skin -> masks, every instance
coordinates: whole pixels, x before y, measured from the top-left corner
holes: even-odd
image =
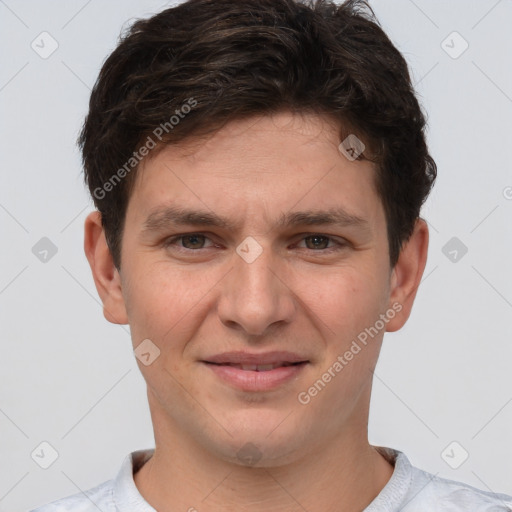
[[[85,225],[85,250],[108,321],[130,324],[134,349],[147,338],[159,348],[160,355],[148,367],[136,360],[145,379],[155,436],[155,454],[133,478],[141,494],[159,512],[194,509],[212,511],[361,511],[377,496],[392,475],[393,467],[368,442],[367,430],[372,377],[385,331],[399,330],[408,318],[426,262],[429,233],[425,222],[418,218],[412,236],[403,247],[397,265],[390,267],[384,210],[374,187],[374,165],[364,160],[349,161],[338,149],[339,131],[327,118],[285,112],[229,123],[207,140],[187,141],[143,160],[127,210],[121,250],[121,271],[116,270],[105,240],[98,211],[88,215]],[[227,350],[262,352],[281,349],[296,352],[309,362],[296,377],[272,391],[250,392],[232,388],[200,361]],[[358,334],[376,323],[395,303],[402,308],[307,405],[299,402],[298,393],[308,390],[349,347]],[[234,223],[228,228],[160,222],[159,230],[144,230],[146,218],[163,204],[212,212]],[[280,226],[277,221],[283,213],[340,208],[364,221],[354,225],[306,225]],[[235,251],[248,235],[262,247],[262,253],[250,264]],[[241,448],[250,446],[260,459],[255,464],[236,455]],[[205,238],[172,238],[193,233],[203,233]]]

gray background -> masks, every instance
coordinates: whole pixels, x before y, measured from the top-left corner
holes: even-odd
[[[86,489],[114,476],[127,452],[154,445],[144,383],[131,350],[128,327],[106,323],[82,249],[83,221],[92,204],[84,190],[75,139],[87,107],[89,93],[103,60],[114,47],[121,27],[130,19],[152,14],[169,5],[157,0],[75,1],[0,0],[0,43],[3,51],[0,72],[1,166],[0,219],[2,247],[0,273],[0,330],[2,353],[0,360],[0,510],[16,512]],[[510,269],[512,250],[512,175],[510,152],[512,127],[511,0],[449,1],[391,0],[371,2],[385,30],[410,63],[416,87],[429,119],[429,145],[439,167],[439,180],[423,212],[432,229],[427,271],[410,321],[400,333],[386,335],[375,378],[369,430],[370,442],[406,451],[412,463],[438,475],[486,489],[512,494],[512,273]],[[53,446],[60,456],[47,470],[41,468],[51,454],[44,441]],[[55,43],[42,33],[46,30],[59,45],[53,54],[44,59],[30,46],[47,53]],[[44,236],[51,240],[58,252],[45,254]],[[469,458],[456,469],[460,464],[467,450]],[[469,251],[463,256],[461,242]]]

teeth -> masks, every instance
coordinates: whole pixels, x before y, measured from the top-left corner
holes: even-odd
[[[258,366],[253,364],[242,364],[240,366],[242,370],[250,370],[254,371],[258,369]]]
[[[278,365],[268,364],[266,365],[258,365],[257,371],[265,371],[274,369]]]
[[[241,369],[245,371],[268,371],[272,370],[276,368],[283,367],[292,366],[301,363],[295,363],[283,362],[272,364],[273,363],[267,364],[243,364],[231,363],[225,362],[227,363],[214,363],[217,364],[222,364]]]
[[[267,371],[272,370],[281,366],[283,365],[279,364],[266,364],[262,365],[250,364],[243,364],[239,365],[232,365],[241,368],[242,370],[253,371]]]

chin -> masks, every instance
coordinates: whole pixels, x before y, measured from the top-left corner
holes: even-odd
[[[216,454],[228,462],[247,467],[273,467],[285,465],[301,458],[307,449],[307,436],[304,430],[299,431],[290,411],[253,411],[236,418],[231,418],[229,431],[231,436],[227,435],[220,439],[212,440]]]

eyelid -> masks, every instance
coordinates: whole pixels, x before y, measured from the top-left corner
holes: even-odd
[[[163,241],[163,245],[165,248],[173,246],[178,250],[192,253],[211,248],[216,245],[215,241],[206,233],[202,232],[190,232],[171,236],[167,238]],[[310,249],[306,247],[302,247],[299,249],[305,249],[308,251],[319,253],[326,252],[342,248],[351,245],[349,241],[343,238],[337,237],[333,235],[316,232],[308,232],[306,233],[301,233],[297,235],[295,244],[302,242],[307,238],[316,236],[328,239],[330,243],[335,244],[333,246],[322,249]],[[186,237],[190,237],[193,236],[201,236],[212,243],[206,247],[202,247],[197,249],[190,249],[177,245],[173,245],[177,242]]]
[[[317,236],[319,237],[326,238],[335,245],[340,248],[350,245],[349,241],[343,238],[328,234],[316,232],[312,232],[310,233],[301,233],[300,236],[299,242],[301,242],[308,238]],[[328,247],[328,248],[320,250],[307,249],[313,252],[319,252],[331,250],[337,247]]]
[[[182,250],[191,252],[194,251],[200,251],[198,250],[211,247],[215,245],[215,243],[212,239],[208,234],[200,232],[188,232],[190,233],[185,233],[165,238],[163,242],[164,247],[167,247],[173,245],[177,242],[184,238],[188,237],[197,236],[201,236],[210,241],[212,245],[205,247],[198,249],[189,249],[176,245],[177,248]]]

